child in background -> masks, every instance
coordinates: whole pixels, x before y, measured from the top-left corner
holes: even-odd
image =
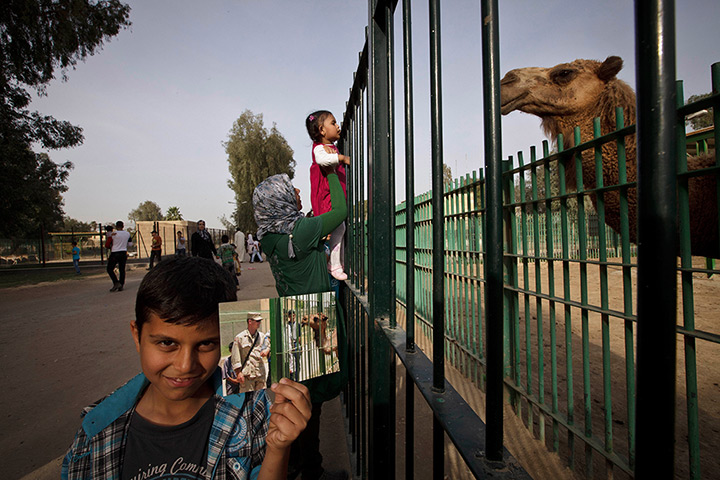
[[[186,240],[184,236],[182,231],[178,231],[177,234],[176,253],[175,251],[176,256],[186,256]]]
[[[75,268],[76,274],[81,274],[79,266],[80,252],[80,250],[78,246],[76,241],[72,241],[72,250],[71,250],[74,268]]]
[[[236,254],[235,251],[235,245],[230,243],[228,235],[222,235],[221,240],[222,244],[218,249],[218,254],[222,263],[222,267],[230,272],[235,282],[236,286],[239,285],[235,269],[235,262],[234,258]]]
[[[319,110],[309,115],[306,120],[306,128],[313,143],[312,154],[312,164],[310,168],[311,200],[313,215],[318,216],[330,211],[331,205],[329,187],[327,177],[327,172],[331,172],[335,169],[346,197],[346,178],[345,165],[350,165],[350,158],[339,153],[335,143],[340,137],[340,128],[331,112],[324,110]],[[347,276],[342,265],[343,247],[343,239],[345,231],[345,224],[343,221],[330,235],[329,242],[330,255],[328,263],[328,270],[333,277],[338,280],[346,280]]]

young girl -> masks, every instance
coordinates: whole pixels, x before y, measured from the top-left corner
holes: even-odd
[[[336,171],[345,195],[346,195],[346,175],[344,165],[350,165],[350,157],[340,154],[334,143],[340,138],[340,128],[331,112],[324,110],[320,110],[309,115],[306,120],[306,128],[313,143],[312,154],[312,164],[310,168],[311,200],[313,215],[318,216],[331,210],[331,205],[327,174],[337,167]],[[330,256],[328,263],[328,270],[333,277],[339,280],[346,280],[347,276],[343,268],[341,261],[343,253],[343,238],[345,231],[345,224],[344,222],[331,232],[329,242]]]

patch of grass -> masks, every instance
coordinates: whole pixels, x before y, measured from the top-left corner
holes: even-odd
[[[52,282],[60,280],[73,279],[81,279],[85,275],[77,275],[71,266],[67,268],[59,268],[25,267],[21,269],[7,268],[0,269],[0,288],[9,288],[27,285],[32,285],[44,282]],[[94,269],[84,273],[95,273]]]

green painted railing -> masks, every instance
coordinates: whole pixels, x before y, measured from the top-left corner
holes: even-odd
[[[720,471],[715,460],[719,415],[714,414],[698,349],[717,349],[720,338],[712,310],[695,296],[696,285],[720,273],[711,261],[690,257],[688,184],[701,175],[715,179],[720,193],[720,165],[688,173],[686,152],[710,150],[717,144],[718,130],[684,139],[684,117],[703,108],[714,107],[715,121],[720,121],[720,64],[712,65],[713,95],[667,113],[667,100],[683,97],[666,89],[674,80],[673,64],[658,61],[674,43],[667,29],[655,28],[674,18],[657,13],[673,2],[638,2],[637,43],[649,49],[638,62],[638,116],[646,122],[625,127],[622,110],[618,112],[615,132],[600,132],[597,124],[592,140],[582,142],[576,129],[573,148],[565,150],[560,137],[554,154],[544,143],[541,156],[531,147],[527,161],[522,152],[505,160],[499,159],[497,1],[482,1],[485,126],[485,168],[442,187],[442,105],[439,0],[429,1],[432,191],[416,196],[413,189],[414,159],[412,35],[410,1],[402,1],[404,110],[406,201],[397,205],[394,188],[396,103],[394,30],[396,1],[370,0],[367,37],[347,103],[339,149],[353,159],[348,185],[349,210],[346,257],[349,280],[340,285],[340,301],[347,313],[351,364],[350,383],[344,397],[356,477],[394,479],[397,462],[404,462],[405,478],[414,478],[414,395],[420,393],[433,413],[432,476],[441,479],[445,473],[445,434],[456,447],[471,474],[480,477],[528,478],[504,446],[503,406],[508,403],[532,435],[583,477],[643,478],[654,467],[680,478],[709,478]],[[450,368],[485,397],[485,423],[445,378]],[[405,383],[404,452],[396,451],[396,380]],[[609,142],[617,149],[619,181],[612,185],[603,176],[601,147]],[[625,145],[636,134],[639,170],[650,171],[636,181],[627,181]],[[638,238],[650,239],[636,246],[630,243],[629,212],[638,208]],[[619,208],[620,231],[612,231],[604,221],[611,203]],[[584,183],[582,162],[594,162],[595,184]],[[676,384],[675,344],[681,345],[684,361],[676,365],[683,384]],[[574,191],[566,186],[566,171],[575,171]],[[680,235],[675,248],[674,218],[678,219]],[[398,359],[405,369],[404,379],[395,371]],[[680,285],[679,312],[676,316],[676,285]],[[637,206],[628,200],[630,191],[637,191]],[[677,179],[657,172],[673,171],[677,165]],[[667,143],[667,129],[678,133]],[[649,108],[652,98],[664,108]]]

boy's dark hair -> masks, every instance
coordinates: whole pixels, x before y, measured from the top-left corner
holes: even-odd
[[[138,290],[135,309],[137,331],[141,332],[142,326],[149,318],[153,313],[167,323],[191,326],[204,322],[218,314],[218,303],[237,300],[236,287],[231,275],[228,271],[210,260],[198,257],[172,257],[160,263],[146,274]]]
[[[222,243],[226,243],[230,240],[229,239],[228,235],[222,235],[221,237],[221,241]]]
[[[118,228],[124,228],[124,222],[123,222],[119,220],[118,220],[115,225],[117,229]]]
[[[320,127],[327,116],[331,114],[331,112],[324,110],[319,110],[310,114],[306,119],[306,125],[307,131],[311,139],[315,143],[320,143],[322,136],[320,133]]]
[[[74,240],[70,243],[74,246],[78,245],[77,244],[77,241],[74,241]]]

